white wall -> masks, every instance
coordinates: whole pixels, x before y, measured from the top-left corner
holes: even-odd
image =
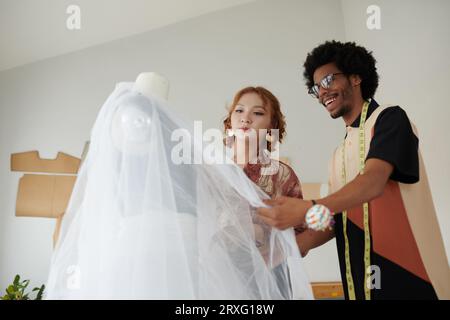
[[[53,157],[59,150],[79,157],[100,106],[118,81],[133,81],[141,71],[156,71],[165,75],[171,82],[170,100],[174,109],[192,119],[204,120],[204,128],[219,127],[226,113],[224,104],[230,101],[237,90],[246,85],[264,85],[279,97],[287,119],[287,137],[281,154],[290,158],[294,168],[303,182],[326,181],[328,159],[333,149],[343,137],[343,122],[332,120],[316,102],[306,94],[302,76],[302,65],[307,53],[318,44],[328,39],[342,40],[360,37],[362,44],[369,35],[355,33],[354,28],[365,29],[365,23],[361,26],[358,19],[366,19],[365,7],[357,1],[262,0],[229,9],[153,31],[6,71],[0,73],[0,241],[0,290],[18,273],[31,280],[36,285],[45,282],[51,253],[51,236],[55,222],[50,219],[14,217],[14,205],[19,174],[9,172],[9,158],[11,153],[38,149],[43,156]],[[333,241],[325,246],[311,252],[306,260],[307,268],[313,281],[340,280],[336,251]],[[391,40],[406,36],[407,32],[403,29],[375,50],[379,63],[382,80],[397,79],[397,70],[411,70],[401,54],[416,55],[400,46],[396,47],[397,60],[386,47],[396,43]],[[443,197],[449,186],[438,174],[443,167],[440,156],[425,148],[424,152],[437,205],[441,210],[449,208],[449,201]],[[392,95],[393,100],[404,106],[414,116],[414,100],[405,95]],[[431,138],[437,130],[426,122],[419,123],[419,128]],[[430,90],[414,90],[417,101],[431,99]],[[444,86],[434,81],[434,75],[417,80],[417,84],[433,82],[433,87]],[[433,60],[429,74],[443,72]],[[418,58],[423,71],[426,60],[425,49]],[[427,41],[436,50],[445,45],[433,40]],[[378,99],[391,98],[383,87]],[[448,146],[441,145],[440,150],[448,156]],[[429,118],[429,114],[418,111],[418,117]],[[433,26],[441,22],[428,19]]]
[[[0,39],[5,44],[0,51],[0,70],[4,70],[40,60],[57,56],[155,29],[205,14],[253,1],[255,0],[112,0],[38,0],[0,0]],[[73,5],[78,6],[80,15],[80,29],[75,32],[64,27],[67,19],[72,23],[74,22]]]

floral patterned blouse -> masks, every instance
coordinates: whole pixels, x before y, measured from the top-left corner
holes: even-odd
[[[293,169],[288,165],[280,161],[271,159],[271,163],[266,165],[260,163],[254,164],[248,164],[244,167],[244,171],[250,180],[251,180],[273,199],[279,196],[285,196],[303,199],[301,184]],[[294,228],[296,234],[302,232],[306,229],[302,224]],[[276,169],[267,172],[269,166]]]

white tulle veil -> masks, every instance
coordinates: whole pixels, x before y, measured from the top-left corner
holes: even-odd
[[[61,227],[59,240],[52,258],[46,292],[46,299],[312,299],[311,290],[296,243],[293,230],[278,231],[265,225],[256,217],[255,208],[263,206],[262,200],[269,197],[249,180],[241,169],[233,164],[174,164],[170,157],[177,142],[171,139],[173,130],[183,128],[192,134],[192,128],[171,111],[170,107],[158,99],[144,96],[133,90],[132,83],[120,83],[104,104],[92,129],[90,149],[80,171]],[[120,135],[112,129],[119,127]]]

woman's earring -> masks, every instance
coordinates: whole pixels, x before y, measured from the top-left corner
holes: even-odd
[[[234,136],[234,131],[231,129],[227,129],[226,132],[227,136],[230,137]]]

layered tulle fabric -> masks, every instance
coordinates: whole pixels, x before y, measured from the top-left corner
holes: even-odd
[[[281,231],[271,228],[258,219],[255,208],[263,206],[262,200],[268,196],[248,179],[239,167],[230,163],[205,163],[194,164],[174,162],[174,155],[193,159],[196,151],[203,153],[205,142],[194,136],[192,125],[183,121],[163,102],[155,98],[144,96],[134,91],[132,82],[118,85],[103,106],[92,129],[90,150],[79,172],[69,205],[62,222],[59,240],[52,258],[46,294],[46,299],[312,299],[312,294],[292,229]],[[180,140],[176,140],[174,132],[190,135],[188,148],[180,148]]]

